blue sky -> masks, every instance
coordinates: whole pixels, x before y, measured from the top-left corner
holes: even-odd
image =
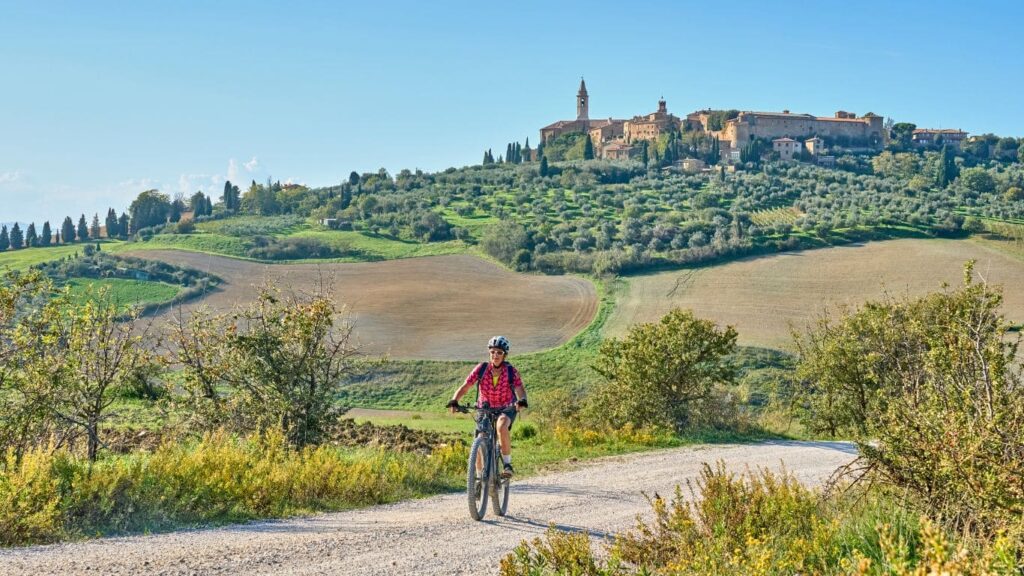
[[[220,192],[225,177],[243,184],[268,178],[317,186],[337,183],[354,170],[440,169],[479,162],[486,147],[503,154],[506,142],[528,138],[535,146],[539,126],[575,115],[574,94],[583,75],[591,95],[590,117],[624,117],[653,111],[660,95],[679,116],[702,107],[792,111],[828,115],[839,109],[875,113],[920,125],[1024,136],[1021,89],[1024,79],[1024,2],[620,2],[304,2],[8,2],[0,0],[0,221],[62,221],[64,216],[124,209],[136,194],[151,187],[169,193]]]

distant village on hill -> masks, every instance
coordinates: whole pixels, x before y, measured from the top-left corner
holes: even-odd
[[[665,98],[659,99],[656,111],[626,119],[591,119],[589,113],[590,98],[585,82],[582,78],[576,97],[576,118],[572,120],[559,120],[540,129],[541,146],[547,145],[566,135],[583,134],[589,136],[594,158],[613,159],[640,158],[651,143],[666,135],[690,133],[713,140],[718,157],[711,162],[734,166],[745,160],[743,151],[749,151],[753,144],[760,153],[773,153],[781,160],[800,159],[827,166],[834,164],[833,151],[881,151],[889,141],[889,128],[882,116],[869,112],[861,116],[842,110],[829,117],[788,111],[770,112],[704,109],[692,112],[681,118],[669,112]],[[919,129],[915,127],[912,134],[912,142],[918,146],[932,146],[941,143],[958,147],[968,134],[958,129]],[[696,158],[679,158],[676,164],[686,171],[700,171],[707,162]]]

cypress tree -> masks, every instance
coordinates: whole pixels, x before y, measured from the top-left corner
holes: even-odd
[[[3,224],[0,228],[0,251],[6,251],[10,246],[10,241],[7,226]]]
[[[91,238],[97,241],[100,237],[100,224],[98,216],[98,213],[94,213],[94,216],[91,223],[89,231],[90,237]]]
[[[522,156],[527,161],[532,161],[531,153],[531,149],[529,143],[529,139],[527,136],[525,143]]]
[[[542,156],[540,161],[540,165],[539,174],[541,177],[545,177],[549,175],[549,169],[548,162],[546,156]]]
[[[940,187],[944,188],[954,181],[958,175],[958,169],[955,163],[954,155],[948,145],[943,145],[941,152],[941,158],[937,182]]]
[[[30,223],[26,231],[25,237],[25,241],[26,247],[36,247],[39,245],[39,241],[34,222]]]
[[[39,241],[41,247],[47,247],[51,245],[53,239],[51,227],[49,221],[45,221],[43,226],[41,235]]]
[[[508,143],[505,156],[505,159],[511,164],[514,160],[514,151],[512,143]]]
[[[118,236],[125,239],[128,235],[130,220],[129,222],[129,217],[126,212],[122,212],[121,216],[118,219]]]
[[[489,163],[488,160],[488,151],[485,150],[484,155],[483,153],[482,165],[485,165]]]
[[[14,223],[10,231],[9,240],[10,246],[12,250],[22,249],[24,239],[23,234],[18,223]]]
[[[594,160],[594,149],[592,140],[588,135],[584,135],[585,141],[583,155],[583,160]]]
[[[85,241],[89,240],[89,232],[87,224],[83,213],[78,221],[77,232],[77,236],[79,241]]]
[[[114,238],[119,236],[117,215],[113,208],[109,208],[105,220],[106,232],[108,238]]]
[[[74,242],[75,234],[75,228],[73,222],[69,216],[67,216],[62,224],[61,232],[60,236],[65,244]]]

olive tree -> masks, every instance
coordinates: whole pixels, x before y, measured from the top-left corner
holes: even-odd
[[[223,426],[243,432],[280,427],[294,446],[321,443],[340,411],[334,403],[344,376],[354,372],[354,360],[358,352],[351,336],[352,327],[344,308],[339,309],[328,294],[286,295],[264,286],[255,302],[230,314],[214,315],[200,309],[189,320],[180,315],[169,327],[173,361],[184,367],[184,385],[189,392],[198,416],[206,418],[200,424],[205,427]]]
[[[683,430],[693,425],[697,411],[711,400],[713,385],[733,382],[736,370],[725,358],[735,350],[737,333],[731,326],[721,330],[713,322],[696,318],[692,312],[676,308],[656,323],[639,324],[632,327],[623,339],[607,339],[601,347],[593,368],[606,380],[593,398],[594,417],[605,421],[614,427],[630,423],[639,426],[668,427],[677,430]]]
[[[872,477],[902,488],[930,513],[962,528],[994,529],[1024,514],[1024,388],[1016,355],[1018,342],[999,310],[1002,300],[1001,291],[972,280],[972,265],[966,266],[964,286],[911,300],[874,302],[844,315],[834,323],[825,322],[798,342],[801,362],[798,370],[807,392],[802,405],[810,429],[855,438]]]

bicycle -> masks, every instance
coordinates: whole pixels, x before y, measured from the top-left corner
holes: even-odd
[[[495,423],[504,410],[503,408],[491,408],[486,406],[481,408],[475,408],[489,424],[475,438],[470,449],[467,468],[467,493],[470,515],[474,520],[480,521],[486,513],[488,496],[490,496],[493,513],[498,516],[505,516],[508,508],[510,489],[510,478],[501,476],[500,447]],[[468,413],[471,407],[456,405],[455,409],[462,413]],[[479,454],[483,463],[483,469],[478,471],[476,465]]]

